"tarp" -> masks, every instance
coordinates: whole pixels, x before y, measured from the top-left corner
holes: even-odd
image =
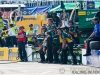
[[[22,15],[34,15],[36,13],[42,13],[52,8],[52,6],[40,6],[38,7],[34,7],[26,8],[23,10],[22,11]]]

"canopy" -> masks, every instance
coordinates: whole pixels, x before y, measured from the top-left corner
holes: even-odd
[[[79,2],[75,2],[77,3],[64,3],[65,7],[65,11],[66,10],[70,10],[74,9],[78,4],[79,6]],[[61,5],[57,6],[57,7],[50,10],[49,12],[53,12],[60,11],[64,10],[64,9],[61,8]],[[99,8],[100,6],[100,2],[95,2],[95,8]],[[77,9],[79,9],[78,7]],[[83,4],[84,4],[84,3],[83,2]]]
[[[95,2],[95,8],[99,8],[100,6],[100,2]]]
[[[64,3],[65,7],[65,10],[71,10],[72,9],[76,7],[79,3],[80,2],[75,2],[77,3]],[[53,12],[60,11],[64,10],[64,9],[61,8],[61,5],[57,6],[57,7],[50,10],[49,12]]]

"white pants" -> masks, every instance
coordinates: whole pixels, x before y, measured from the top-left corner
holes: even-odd
[[[69,27],[67,19],[66,21],[64,20],[62,20],[62,26],[64,26]]]

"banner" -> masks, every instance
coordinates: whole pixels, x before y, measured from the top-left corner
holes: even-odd
[[[6,48],[0,48],[0,60],[8,60],[8,50],[10,49]]]
[[[0,48],[0,60],[5,60],[8,61],[6,60],[13,61],[20,61],[20,59],[18,53],[18,48],[8,48],[4,47],[6,48]]]
[[[34,7],[32,8],[26,8],[23,10],[22,11],[22,15],[32,15],[36,13],[36,9],[38,8]]]
[[[22,15],[35,15],[37,13],[41,14],[48,10],[52,8],[51,6],[38,6],[40,7],[36,7],[24,8],[24,10],[22,10]]]

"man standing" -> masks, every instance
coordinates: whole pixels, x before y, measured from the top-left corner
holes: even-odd
[[[29,25],[30,29],[31,30],[28,30],[26,34],[28,39],[28,44],[32,44],[33,46],[32,38],[34,34],[33,24],[31,24]]]
[[[52,13],[52,16],[51,14],[54,24],[55,22],[56,26],[57,28],[59,26],[61,22],[59,18],[56,13]]]
[[[59,37],[57,34],[56,26],[54,25],[52,25],[51,30],[51,34],[53,41],[53,51],[54,59],[54,63],[59,63],[59,57],[58,59],[59,53],[58,55],[58,50],[61,49],[61,45],[62,46],[60,42]]]
[[[18,41],[18,47],[20,58],[22,62],[27,62],[27,56],[25,48],[26,40],[26,34],[23,29],[25,28],[22,26],[20,26],[19,28],[18,37],[17,35]]]
[[[77,32],[78,28],[74,25],[74,23],[71,19],[69,22],[69,33],[72,37],[74,40],[74,44],[79,44],[78,31]]]
[[[90,38],[86,39],[87,45],[86,54],[82,56],[90,56],[91,54],[91,50],[89,45],[91,41],[100,41],[100,28],[99,19],[100,18],[96,17],[94,18],[93,19],[94,25],[95,23],[94,29],[92,33],[89,37]]]
[[[73,59],[73,64],[75,64],[76,66],[77,62],[76,57],[73,52],[73,47],[74,43],[73,45],[73,40],[69,34],[61,30],[63,29],[60,28],[59,27],[57,31],[60,39],[60,42],[62,42],[62,48],[61,52],[62,50],[61,59],[62,64],[67,64],[67,55],[66,51],[67,53],[67,48],[68,48],[70,54],[72,55]],[[67,44],[67,47],[66,46]]]
[[[53,44],[52,39],[51,32],[51,28],[53,24],[53,20],[52,19],[48,19],[48,23],[47,32],[48,36],[47,37],[47,53],[48,63],[53,63],[53,58],[52,45]]]
[[[10,46],[12,46],[12,48],[15,44],[16,46],[16,38],[15,29],[13,24],[10,24],[8,31],[9,39],[8,38],[7,42],[11,42]]]

